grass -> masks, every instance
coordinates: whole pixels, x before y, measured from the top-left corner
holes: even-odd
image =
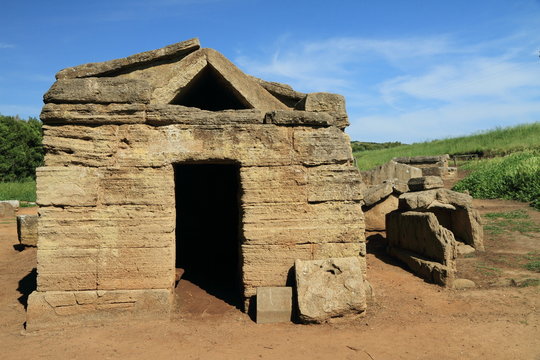
[[[493,130],[468,136],[445,139],[407,145],[403,145],[385,149],[355,152],[354,153],[358,166],[362,170],[367,170],[379,165],[383,164],[395,157],[410,156],[422,156],[448,154],[453,155],[474,153],[483,156],[500,156],[509,154],[514,152],[528,150],[540,150],[540,122],[526,124],[504,128],[497,128]]]
[[[526,255],[524,257],[527,261],[528,262],[523,265],[527,270],[540,273],[540,252],[534,251],[530,252]]]
[[[29,181],[25,182],[0,182],[0,200],[16,200],[32,202],[36,202],[36,185],[35,181]]]
[[[527,233],[540,232],[540,226],[530,219],[529,214],[523,209],[506,212],[500,212],[488,213],[484,215],[488,222],[484,227],[485,231],[493,235],[499,235],[504,233],[507,231],[513,231],[523,233]]]
[[[520,287],[524,287],[539,286],[540,284],[540,279],[533,279],[529,278],[522,281],[516,286]]]
[[[540,150],[534,151],[524,151],[516,153],[500,158],[481,160],[462,167],[463,169],[472,171],[470,175],[460,181],[454,186],[454,190],[459,191],[463,191],[467,190],[473,197],[492,199],[496,198],[507,199],[529,202],[534,207],[540,211]]]
[[[476,266],[477,271],[487,276],[494,276],[499,275],[502,271],[501,269],[487,265],[482,263],[477,263]]]

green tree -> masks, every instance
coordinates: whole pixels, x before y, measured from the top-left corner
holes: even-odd
[[[35,178],[35,169],[43,164],[42,128],[42,124],[38,119],[30,117],[28,120],[21,119],[17,116],[4,116],[0,115],[0,182],[24,181]]]

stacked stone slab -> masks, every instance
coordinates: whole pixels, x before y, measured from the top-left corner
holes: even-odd
[[[386,217],[386,227],[388,243],[388,253],[406,263],[411,270],[428,281],[447,286],[452,286],[456,270],[455,258],[458,254],[473,250],[483,250],[483,230],[478,212],[472,207],[472,198],[468,195],[442,188],[444,183],[440,177],[427,176],[411,179],[408,184],[410,192],[402,194],[399,198],[399,209],[390,213]]]
[[[362,207],[365,217],[366,231],[385,231],[385,215],[398,208],[398,197],[403,193],[408,191],[408,187],[407,183],[409,179],[422,176],[422,170],[412,166],[401,164],[392,160],[371,170],[361,172],[364,182],[367,186],[364,190],[364,203]]]
[[[343,97],[326,93],[302,94],[279,84],[258,81],[246,75],[215,50],[201,49],[197,38],[156,50],[104,63],[84,65],[59,71],[56,82],[44,96],[45,104],[41,116],[44,126],[45,166],[37,170],[37,191],[39,208],[38,287],[28,300],[28,330],[51,326],[139,318],[166,318],[170,312],[175,278],[175,201],[173,164],[204,161],[231,161],[240,165],[241,199],[241,265],[243,296],[247,300],[254,296],[258,287],[284,286],[296,259],[312,260],[334,257],[356,257],[365,276],[364,220],[361,209],[362,180],[354,165],[348,136],[342,131],[348,123]],[[214,74],[243,109],[211,111],[177,104],[191,86],[192,80],[205,71]]]
[[[422,176],[438,176],[444,179],[451,179],[457,177],[457,167],[448,167],[448,161],[450,158],[448,154],[444,154],[446,155],[430,156],[402,157],[395,158],[392,160],[401,164],[405,164],[420,168],[422,172]]]

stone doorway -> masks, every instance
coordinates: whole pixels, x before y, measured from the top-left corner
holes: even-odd
[[[175,180],[176,215],[176,272],[182,274],[181,279],[199,287],[206,292],[236,307],[242,307],[241,267],[240,253],[240,165],[232,163],[198,163],[178,164],[174,166]]]

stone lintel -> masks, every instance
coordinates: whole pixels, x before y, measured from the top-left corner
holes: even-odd
[[[108,61],[96,63],[89,63],[64,69],[55,74],[57,79],[90,77],[93,76],[103,76],[118,72],[159,60],[183,56],[188,54],[200,48],[200,43],[198,38],[194,38],[185,41],[166,46],[162,48],[132,55],[125,58],[116,59]]]
[[[89,77],[91,78],[58,79],[43,97],[45,103],[96,103],[100,104],[119,103],[149,103],[151,96],[151,87],[149,83],[144,80],[121,78],[107,78]]]

